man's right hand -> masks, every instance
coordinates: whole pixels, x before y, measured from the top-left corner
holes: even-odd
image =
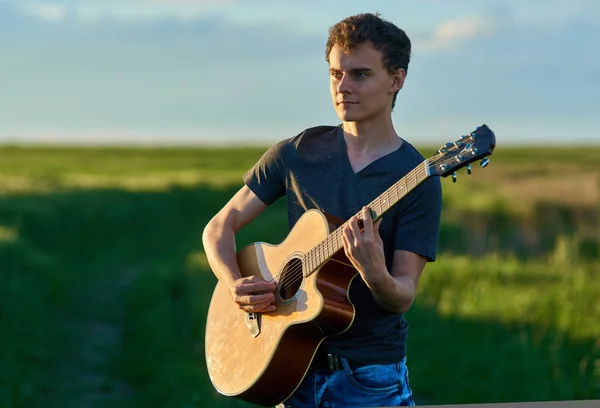
[[[256,276],[249,276],[234,281],[231,291],[233,300],[237,303],[240,309],[253,313],[274,311],[276,309],[275,304],[275,298],[274,293],[276,289],[276,283],[273,281],[269,282]]]

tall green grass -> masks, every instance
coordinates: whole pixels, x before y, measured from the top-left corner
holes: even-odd
[[[218,395],[210,385],[203,360],[204,318],[215,280],[207,265],[200,239],[203,226],[240,185],[241,175],[262,153],[262,148],[233,151],[193,149],[98,149],[0,148],[0,277],[0,407],[75,406],[94,401],[100,406],[149,406],[172,407],[247,405]],[[576,197],[525,195],[515,181],[526,179],[535,184],[564,186],[555,177],[571,175],[573,180],[600,176],[600,149],[588,149],[578,155],[565,150],[500,149],[487,169],[475,168],[471,177],[461,173],[457,184],[444,180],[444,212],[439,261],[427,266],[419,287],[417,301],[407,315],[410,325],[408,363],[416,401],[439,404],[600,398],[600,330],[596,323],[600,316],[598,278],[600,271],[600,199],[596,202],[592,191]],[[277,243],[288,233],[284,201],[268,209],[256,222],[244,228],[237,240],[238,247],[257,240]]]

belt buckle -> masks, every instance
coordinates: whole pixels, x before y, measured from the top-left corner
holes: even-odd
[[[331,371],[335,371],[339,369],[340,369],[339,362],[338,358],[329,353],[327,354],[328,364],[328,369]]]

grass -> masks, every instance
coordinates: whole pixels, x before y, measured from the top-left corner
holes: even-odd
[[[262,154],[263,149],[146,149],[24,148],[8,147],[0,149],[0,348],[0,407],[74,406],[93,400],[104,406],[149,406],[172,407],[211,406],[247,406],[216,394],[209,383],[203,360],[204,318],[215,280],[207,265],[200,239],[202,227],[240,185],[242,173]],[[417,401],[438,404],[583,399],[600,398],[600,330],[596,323],[600,315],[600,290],[596,287],[600,266],[600,149],[502,149],[496,152],[487,168],[474,167],[472,176],[460,171],[457,184],[444,180],[444,212],[439,261],[428,266],[420,285],[416,305],[406,314],[411,326],[409,338],[409,369]],[[256,240],[279,242],[288,232],[284,201],[272,207],[254,224],[247,226],[237,239],[238,247]]]
[[[600,330],[596,324],[600,311],[597,300],[599,290],[589,283],[598,280],[600,272],[597,262],[574,265],[568,262],[526,262],[491,256],[476,260],[465,256],[450,256],[429,269],[420,286],[418,307],[409,312],[408,317],[413,324],[410,341],[414,384],[421,394],[441,403],[504,402],[598,398],[600,390]],[[461,378],[469,385],[459,386],[448,386],[447,378]]]

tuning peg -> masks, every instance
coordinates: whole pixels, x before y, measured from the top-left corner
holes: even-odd
[[[486,157],[482,159],[481,164],[480,162],[481,167],[486,167],[489,163],[489,159]]]
[[[471,172],[471,166],[470,162],[467,166],[467,172],[470,176]]]
[[[454,183],[455,183],[457,179],[457,176],[455,171],[452,175],[453,184]]]

